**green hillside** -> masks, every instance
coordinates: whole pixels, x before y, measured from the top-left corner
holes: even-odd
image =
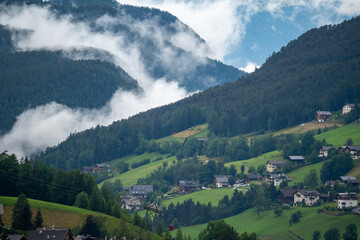
[[[294,183],[296,183],[303,182],[307,174],[309,174],[312,169],[315,169],[318,174],[319,179],[320,177],[320,171],[324,163],[325,162],[319,162],[319,163],[308,165],[292,171],[286,174],[290,179],[291,177],[291,182],[289,182],[289,186],[294,185]]]
[[[162,202],[162,206],[167,206],[171,204],[172,202],[175,206],[177,203],[181,203],[185,201],[185,200],[192,199],[192,201],[196,203],[199,202],[203,204],[211,203],[213,207],[214,206],[218,205],[219,200],[223,198],[226,195],[228,195],[230,199],[234,190],[235,189],[229,188],[220,188],[216,189],[213,189],[197,191],[195,192],[169,199]]]
[[[350,138],[353,140],[354,145],[360,145],[360,124],[358,123],[352,123],[354,124],[349,124],[321,134],[315,136],[316,139],[322,141],[320,140],[325,139],[327,143],[334,145],[336,147],[340,147],[338,146],[344,145],[347,139]]]
[[[318,214],[316,210],[323,208],[323,206],[319,207],[305,207],[307,208],[298,207],[283,211],[283,214],[279,217],[275,217],[273,210],[262,212],[260,218],[254,209],[250,209],[242,213],[232,217],[226,218],[225,221],[236,229],[240,233],[245,231],[250,232],[255,232],[260,238],[269,240],[274,239],[297,239],[288,232],[288,229],[304,239],[311,239],[311,235],[315,230],[319,230],[322,234],[330,228],[335,227],[339,228],[340,232],[344,232],[347,225],[351,223],[355,223],[359,230],[360,226],[360,217],[355,215],[333,216],[326,214]],[[182,228],[183,234],[196,238],[200,231],[206,227],[206,224],[203,224],[194,226]],[[300,222],[289,227],[289,217],[298,210],[302,212],[302,216]],[[175,230],[173,234],[177,234]],[[326,204],[331,206],[333,204]]]
[[[88,215],[93,215],[98,218],[101,218],[101,222],[103,222],[103,226],[107,232],[111,235],[114,231],[119,229],[120,224],[125,224],[120,219],[104,214],[70,206],[53,203],[30,199],[28,199],[34,217],[38,208],[40,210],[44,220],[44,227],[51,227],[53,224],[57,227],[63,227],[72,228],[77,226],[80,227],[82,226],[85,220]],[[8,197],[0,196],[0,203],[4,205],[4,214],[2,217],[3,222],[7,225],[11,225],[12,207],[16,202],[17,198],[15,197]],[[128,230],[132,236],[136,236],[139,229],[138,227],[128,223],[127,226]],[[151,239],[156,239],[159,238],[153,235]]]

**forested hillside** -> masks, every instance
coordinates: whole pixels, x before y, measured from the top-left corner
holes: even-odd
[[[261,130],[276,130],[314,119],[314,112],[319,109],[332,111],[339,110],[346,102],[358,102],[360,98],[358,94],[360,88],[360,16],[335,26],[325,26],[309,31],[282,48],[280,52],[273,54],[261,68],[252,74],[244,77],[235,82],[211,88],[205,91],[173,104],[152,110],[115,123],[107,127],[97,127],[72,136],[67,140],[56,147],[50,148],[39,157],[48,164],[63,168],[66,166],[77,167],[88,164],[110,160],[132,153],[138,146],[142,138],[151,139],[163,137],[201,123],[208,122],[212,134],[223,136],[231,136]],[[65,165],[70,160],[73,164]]]
[[[60,52],[39,51],[21,52],[15,52],[11,42],[11,32],[0,24],[0,85],[3,90],[0,94],[0,131],[9,130],[15,121],[16,116],[23,112],[25,109],[48,103],[52,101],[72,107],[80,107],[95,108],[103,106],[111,97],[117,89],[121,88],[125,90],[135,89],[139,89],[136,81],[120,68],[111,63],[98,60],[72,60],[64,58]]]

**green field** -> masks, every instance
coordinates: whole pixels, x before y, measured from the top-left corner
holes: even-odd
[[[177,160],[175,156],[166,159],[166,155],[162,155],[158,153],[151,154],[147,153],[137,156],[133,156],[126,157],[121,160],[133,163],[133,162],[137,161],[140,161],[144,159],[148,158],[149,155],[153,156],[152,160],[154,160],[158,157],[162,156],[163,158],[162,160],[153,162],[150,163],[139,167],[135,169],[132,169],[122,174],[117,175],[109,179],[105,180],[106,181],[113,182],[117,179],[120,179],[123,185],[124,186],[129,187],[136,184],[138,179],[140,178],[144,178],[145,177],[153,171],[162,166],[164,162],[166,162],[170,165],[172,165],[173,160]],[[103,183],[103,182],[97,186],[101,187]],[[119,159],[115,161],[120,161]]]
[[[178,141],[182,142],[188,137],[207,137],[207,136],[209,132],[208,128],[208,124],[200,124],[202,125],[197,125],[195,126],[185,130],[171,135],[166,137],[162,138],[156,140],[157,143],[162,143],[172,141]]]
[[[219,189],[214,189],[204,190],[198,191],[184,195],[179,196],[171,199],[165,200],[162,204],[163,206],[167,206],[171,203],[175,204],[179,202],[180,203],[184,202],[185,200],[192,199],[195,203],[199,202],[203,204],[211,203],[214,206],[218,205],[219,200],[223,198],[226,195],[228,195],[230,199],[234,190],[235,189],[229,188],[217,188]]]
[[[296,239],[288,231],[288,229],[304,239],[311,239],[311,235],[315,230],[319,230],[322,234],[330,228],[335,227],[339,228],[340,232],[343,233],[347,225],[351,223],[357,224],[357,228],[360,229],[360,216],[353,215],[333,216],[321,213],[322,214],[317,214],[317,210],[323,207],[305,207],[307,208],[298,207],[292,209],[284,210],[283,214],[279,217],[276,218],[272,210],[262,212],[260,218],[254,209],[250,209],[240,214],[225,219],[225,221],[236,229],[240,233],[245,231],[250,232],[256,232],[261,239]],[[203,224],[194,226],[182,228],[183,234],[193,237],[197,237],[200,231],[206,227],[206,224]],[[302,213],[302,217],[300,222],[289,227],[288,221],[291,215],[299,209]],[[172,232],[175,236],[176,231]]]
[[[241,166],[244,165],[245,167],[245,173],[247,173],[250,166],[254,166],[256,169],[259,165],[264,164],[266,164],[267,161],[272,160],[282,160],[283,158],[280,151],[273,151],[261,155],[257,157],[246,160],[239,161],[229,162],[224,165],[227,167],[231,167],[229,166],[234,165],[236,168],[238,173],[242,172],[241,171]]]
[[[325,139],[327,143],[334,145],[336,147],[338,147],[345,144],[345,143],[348,138],[352,138],[354,145],[360,145],[360,125],[359,123],[350,124],[323,133],[315,136],[316,139],[321,141],[321,140]]]
[[[320,163],[313,164],[296,169],[286,174],[290,179],[291,177],[291,182],[289,182],[289,186],[294,185],[294,183],[296,183],[303,182],[303,181],[308,173],[313,169],[314,169],[317,171],[319,179],[320,179],[320,171],[324,163],[325,162],[318,162]]]

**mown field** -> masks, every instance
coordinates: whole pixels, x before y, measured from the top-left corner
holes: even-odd
[[[256,232],[260,239],[272,240],[279,239],[298,239],[289,233],[288,229],[304,239],[311,239],[312,234],[315,230],[319,230],[322,235],[331,227],[338,227],[342,234],[349,223],[355,223],[359,230],[360,226],[360,216],[353,215],[333,216],[321,213],[317,213],[317,210],[324,207],[298,207],[286,210],[284,210],[282,215],[278,217],[275,216],[272,210],[261,212],[260,218],[255,209],[250,209],[240,214],[225,219],[225,221],[236,229],[240,233],[245,231],[250,232]],[[193,238],[198,236],[199,232],[206,227],[206,224],[203,224],[194,226],[182,228],[182,232],[187,236],[189,235]],[[289,227],[289,219],[293,213],[299,210],[302,212],[302,217],[300,222]],[[176,235],[176,230],[172,234]],[[334,205],[330,203],[329,205]]]
[[[353,144],[356,145],[360,145],[360,123],[352,123],[354,124],[349,124],[321,134],[315,136],[316,139],[321,141],[321,140],[325,139],[327,143],[334,145],[336,147],[340,147],[338,146],[344,145],[347,139],[350,138],[353,140]]]
[[[186,139],[185,138],[193,136],[196,137],[207,137],[207,135],[209,132],[208,128],[207,130],[208,124],[200,124],[202,125],[197,125],[188,129],[171,135],[160,139],[157,139],[156,142],[161,143],[163,143],[169,141],[178,141],[182,142]]]
[[[159,167],[163,166],[164,161],[165,163],[166,161],[168,165],[173,165],[173,160],[177,160],[175,156],[167,158],[166,157],[165,155],[158,154],[154,156],[158,156],[157,157],[163,156],[163,159],[159,161],[153,161],[150,163],[128,171],[122,174],[117,175],[111,178],[104,181],[108,181],[113,182],[117,179],[119,179],[125,187],[131,187],[131,186],[136,184],[138,179],[146,177],[149,174],[155,170]],[[136,160],[133,161],[140,161],[143,160],[139,158],[143,158],[143,159],[147,158],[141,155],[140,156],[136,156]],[[134,163],[133,162],[130,157],[126,160],[132,163]],[[99,184],[99,188],[100,187],[102,186],[103,182]],[[148,153],[144,153],[146,154],[142,154],[147,156]],[[153,160],[157,158],[152,159]]]
[[[224,165],[227,167],[231,167],[229,166],[234,165],[236,168],[238,173],[242,172],[241,171],[241,166],[244,165],[245,167],[245,173],[248,173],[248,170],[250,166],[257,168],[259,165],[264,164],[266,165],[266,162],[270,160],[282,160],[283,158],[280,151],[273,151],[261,155],[257,157],[246,160],[239,161],[229,162]]]
[[[320,180],[320,171],[324,163],[325,162],[319,162],[319,163],[308,165],[292,171],[286,174],[290,179],[291,177],[291,182],[289,182],[290,187],[291,186],[295,183],[303,182],[305,178],[310,172],[313,169],[315,169],[318,175],[318,176]]]
[[[226,195],[228,195],[230,199],[234,191],[234,189],[230,188],[220,188],[216,189],[202,190],[191,193],[184,195],[179,196],[171,199],[166,200],[162,202],[162,206],[167,206],[171,204],[171,203],[175,204],[184,202],[185,200],[192,199],[195,203],[199,202],[202,204],[206,204],[210,202],[213,206],[219,205],[218,204],[220,199],[221,199]]]

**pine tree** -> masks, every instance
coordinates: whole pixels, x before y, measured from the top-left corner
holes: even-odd
[[[32,221],[32,213],[27,199],[25,195],[23,193],[19,195],[19,196],[16,203],[13,208],[12,224],[12,228],[16,229],[17,230],[23,230],[25,231],[30,230],[33,228]]]
[[[9,240],[9,235],[7,229],[4,228],[4,225],[1,218],[1,214],[0,217],[0,240]]]
[[[94,216],[93,215],[89,215],[86,219],[86,220],[80,231],[80,235],[81,234],[87,235],[88,234],[93,237],[100,237],[101,235],[101,231],[99,226]]]
[[[99,209],[100,201],[101,203],[100,195],[99,195],[97,186],[94,186],[92,192],[89,203],[89,209],[93,211],[98,211]]]
[[[157,228],[156,232],[158,236],[162,236],[163,228],[162,224],[160,221],[157,226]]]
[[[84,192],[79,193],[76,198],[76,200],[74,204],[74,206],[81,208],[86,209],[89,207],[89,198],[87,194],[83,191]]]
[[[38,209],[35,217],[34,222],[33,224],[35,229],[38,228],[43,227],[43,218],[41,213],[39,209]]]

